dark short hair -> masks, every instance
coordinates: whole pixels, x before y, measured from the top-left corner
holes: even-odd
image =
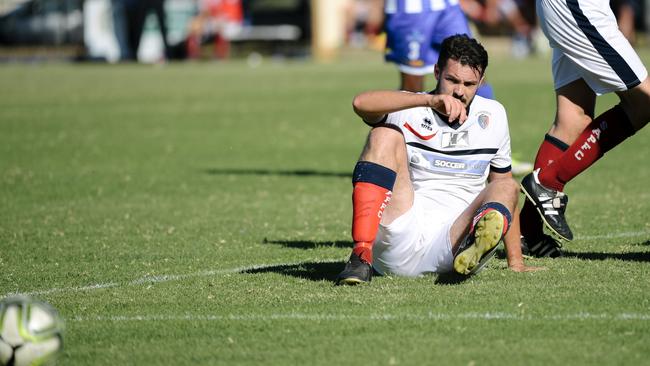
[[[469,66],[483,75],[488,65],[488,56],[487,52],[481,44],[476,39],[472,38],[465,34],[456,34],[443,40],[439,57],[437,64],[441,71],[446,66],[449,59],[457,61],[462,65]]]

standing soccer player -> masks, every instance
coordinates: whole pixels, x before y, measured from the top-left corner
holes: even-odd
[[[385,60],[396,64],[400,73],[400,89],[415,92],[425,91],[424,83],[425,75],[432,74],[440,53],[440,48],[443,40],[451,35],[464,34],[471,36],[468,22],[457,0],[385,0],[384,5],[385,20],[384,25],[387,37]],[[493,92],[489,84],[484,84],[479,87],[478,95],[488,98],[493,99]]]
[[[438,59],[442,42],[447,37],[457,34],[465,34],[472,37],[466,17],[460,5],[458,0],[385,0],[384,6],[385,22],[384,26],[387,37],[385,60],[396,64],[400,73],[400,89],[415,92],[425,91],[425,76],[433,73],[435,65]],[[533,165],[529,162],[514,160],[512,164],[513,174],[520,175],[526,174],[532,171]],[[494,99],[494,92],[490,84],[483,81],[477,91],[477,95],[490,99]]]
[[[560,256],[559,243],[543,233],[543,223],[547,226],[553,234],[563,240],[573,240],[573,235],[564,215],[569,198],[563,192],[565,184],[592,165],[607,152],[645,126],[650,119],[650,83],[646,69],[630,44],[619,30],[608,1],[596,0],[537,0],[536,6],[542,29],[548,39],[553,51],[552,69],[556,94],[557,108],[554,122],[539,148],[535,163],[535,171],[523,178],[521,186],[528,199],[521,213],[521,227],[529,248],[536,248],[530,253],[539,256]],[[619,104],[594,118],[596,95],[615,92],[620,99]]]
[[[488,63],[487,53],[477,41],[465,35],[455,35],[444,40],[434,73],[438,82],[436,89],[430,93],[415,93],[403,91],[372,91],[358,94],[353,101],[354,110],[372,129],[353,173],[353,215],[352,232],[354,247],[349,260],[337,280],[338,285],[352,285],[371,281],[373,267],[379,272],[408,276],[455,271],[466,275],[478,272],[492,255],[504,235],[509,267],[516,271],[529,271],[522,260],[518,223],[512,219],[518,198],[518,187],[510,171],[510,142],[506,112],[500,103],[475,95]]]

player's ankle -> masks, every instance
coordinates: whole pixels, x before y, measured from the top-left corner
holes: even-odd
[[[355,243],[355,248],[354,246],[353,253],[355,254],[364,262],[370,264],[372,264],[372,256],[373,258],[372,250],[369,246],[368,243],[362,242],[358,242],[360,243]]]
[[[562,192],[564,188],[564,182],[561,182],[557,176],[557,171],[556,167],[557,163],[554,163],[544,168],[541,168],[538,173],[538,181],[544,188]]]

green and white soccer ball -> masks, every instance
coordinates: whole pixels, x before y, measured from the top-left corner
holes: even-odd
[[[49,365],[53,364],[63,345],[63,322],[54,308],[43,302],[27,297],[9,297],[0,301],[0,366],[22,366]]]

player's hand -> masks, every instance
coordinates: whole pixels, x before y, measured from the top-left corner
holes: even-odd
[[[521,273],[526,272],[533,272],[538,271],[545,270],[549,269],[546,267],[542,267],[526,266],[522,261],[521,263],[517,263],[509,264],[509,269],[515,272]]]
[[[467,118],[466,110],[465,106],[461,101],[454,97],[450,95],[445,95],[437,94],[432,96],[430,103],[430,106],[438,112],[448,117],[448,122],[452,123],[457,120],[460,124],[464,123]]]

